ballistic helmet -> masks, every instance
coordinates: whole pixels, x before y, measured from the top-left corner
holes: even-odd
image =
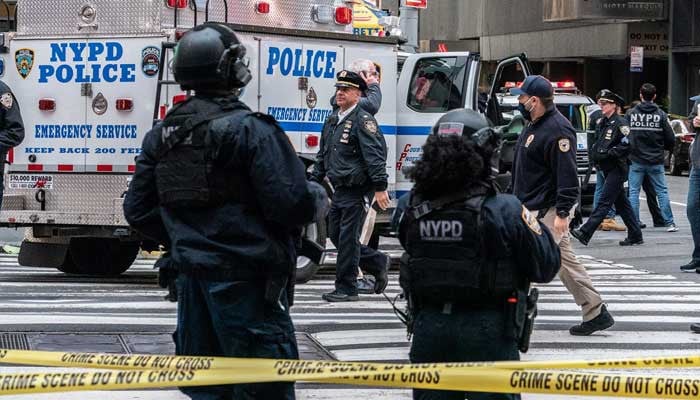
[[[484,115],[473,110],[465,109],[455,109],[446,113],[438,120],[433,129],[433,134],[440,136],[459,135],[464,136],[468,136],[476,146],[477,150],[484,160],[485,167],[491,168],[486,175],[491,179],[498,175],[499,171],[500,153],[502,140],[500,134],[492,128]]]
[[[179,41],[175,51],[173,70],[175,79],[181,86],[183,90],[230,90],[244,87],[251,79],[251,74],[244,60],[246,51],[233,30],[224,24],[209,22],[195,27],[184,35]]]

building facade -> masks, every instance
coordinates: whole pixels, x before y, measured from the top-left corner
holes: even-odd
[[[671,24],[672,28],[671,47],[669,67],[669,81],[672,104],[671,109],[679,114],[686,115],[692,105],[689,101],[689,97],[700,94],[700,0],[671,0]]]

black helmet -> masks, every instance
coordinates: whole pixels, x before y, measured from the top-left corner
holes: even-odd
[[[476,146],[478,152],[484,159],[484,161],[490,160],[490,170],[487,175],[490,178],[494,178],[499,172],[499,168],[501,144],[501,139],[500,134],[491,127],[489,122],[484,115],[473,110],[465,109],[455,109],[446,113],[438,120],[433,129],[433,133],[440,136],[457,134],[456,135],[469,136]]]
[[[184,90],[212,89],[213,90],[243,88],[251,79],[251,75],[243,59],[246,53],[245,48],[240,42],[232,29],[225,25],[217,23],[206,23],[195,27],[181,38],[176,48],[173,68],[175,79]]]

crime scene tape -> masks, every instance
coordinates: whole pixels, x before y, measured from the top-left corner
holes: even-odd
[[[519,369],[493,368],[492,363],[414,364],[390,364],[292,360],[250,359],[238,359],[141,355],[126,356],[110,354],[38,352],[0,350],[0,362],[17,362],[21,355],[12,353],[23,353],[26,362],[29,358],[26,353],[40,353],[30,361],[34,366],[40,356],[48,354],[68,356],[61,366],[66,366],[72,356],[86,357],[81,362],[88,363],[93,355],[91,367],[101,370],[89,371],[0,374],[0,395],[66,391],[142,389],[174,386],[196,386],[247,383],[308,381],[322,383],[337,383],[383,387],[515,393],[526,393],[678,399],[700,398],[700,379],[692,378],[590,373]],[[179,369],[154,369],[157,357],[163,362],[170,359],[176,365],[181,362]],[[226,368],[213,368],[215,362],[222,367],[224,361],[231,363]],[[132,368],[140,367],[144,369],[124,369],[128,360]],[[687,358],[697,365],[698,357]],[[685,362],[680,366],[691,366]],[[100,357],[118,357],[109,359]]]

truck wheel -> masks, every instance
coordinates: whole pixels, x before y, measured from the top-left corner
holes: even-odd
[[[295,283],[305,283],[311,280],[321,266],[315,263],[310,259],[304,256],[297,256],[296,273]],[[325,248],[326,239],[327,235],[326,230],[326,220],[320,222],[307,225],[304,229],[303,235],[307,238],[312,240]]]
[[[117,239],[97,238],[72,238],[70,242],[69,249],[64,264],[58,269],[65,272],[89,275],[108,276],[120,275],[130,267],[138,254],[139,248],[139,242],[134,241],[130,242],[122,242]]]
[[[674,176],[680,176],[682,173],[682,169],[676,156],[674,153],[671,153],[669,162],[670,166],[670,174]]]

